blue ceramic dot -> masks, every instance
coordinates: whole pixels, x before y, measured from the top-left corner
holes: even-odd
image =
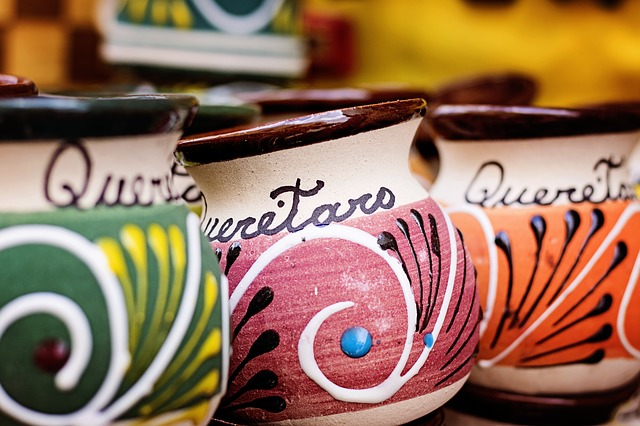
[[[427,333],[424,337],[424,343],[427,348],[430,349],[433,347],[434,341],[433,335],[431,333]]]
[[[346,355],[352,358],[359,358],[365,356],[370,351],[372,344],[372,338],[370,332],[363,327],[355,326],[356,327],[351,327],[344,331],[341,338],[341,349]]]

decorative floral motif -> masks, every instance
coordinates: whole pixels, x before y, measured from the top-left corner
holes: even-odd
[[[522,367],[542,367],[575,364],[596,364],[606,358],[640,358],[640,338],[635,327],[640,295],[636,290],[640,267],[640,245],[635,237],[640,221],[640,208],[638,204],[608,202],[596,206],[584,204],[569,207],[559,206],[506,212],[485,210],[472,206],[461,206],[450,209],[454,222],[468,235],[484,235],[468,247],[478,266],[485,315],[481,325],[482,338],[478,364],[483,368],[498,364]]]
[[[309,226],[295,232],[227,243],[218,252],[221,258],[225,252],[225,270],[234,285],[230,300],[232,314],[234,355],[231,360],[230,391],[223,401],[218,416],[238,422],[246,409],[260,409],[271,422],[281,419],[277,414],[287,410],[286,418],[303,418],[307,409],[300,404],[312,397],[316,404],[314,412],[339,413],[347,410],[366,410],[377,404],[386,404],[414,398],[417,386],[421,395],[440,390],[461,380],[470,370],[478,335],[479,308],[477,296],[474,292],[472,267],[457,230],[435,205],[416,204],[376,215],[377,219],[357,219],[321,226]],[[315,389],[310,380],[323,390],[300,399],[284,400],[282,392],[289,387]],[[345,351],[344,330],[360,330],[364,350]],[[290,307],[298,313],[282,323],[279,311],[291,298]],[[365,373],[370,376],[366,382],[356,378]],[[383,372],[371,373],[372,365]],[[419,375],[419,385],[410,380]],[[305,289],[314,289],[307,298]]]

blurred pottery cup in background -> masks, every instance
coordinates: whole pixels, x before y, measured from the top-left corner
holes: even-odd
[[[636,112],[480,105],[440,105],[429,113],[428,123],[440,154],[440,171],[431,189],[434,199],[446,205],[454,223],[462,231],[477,274],[483,312],[478,360],[467,385],[453,401],[453,409],[482,417],[518,424],[593,424],[606,422],[636,388],[640,371],[640,290],[637,286],[640,266],[640,207],[629,178],[628,161],[640,134],[640,117]]]
[[[306,53],[300,31],[300,15],[299,6],[295,0],[176,0],[172,1],[158,0],[102,0],[99,23],[106,38],[101,51],[106,61],[117,64],[144,67],[167,71],[220,74],[235,76],[252,76],[281,79],[298,78],[305,73],[307,66]]]
[[[229,278],[232,327],[232,354],[228,392],[215,418],[240,424],[282,422],[299,425],[312,424],[375,425],[401,424],[423,417],[421,425],[442,425],[442,415],[438,410],[465,383],[475,358],[480,313],[474,273],[460,236],[445,213],[411,175],[407,162],[411,143],[426,110],[425,100],[414,99],[342,109],[294,118],[241,131],[182,139],[176,154],[204,193],[203,229]]]

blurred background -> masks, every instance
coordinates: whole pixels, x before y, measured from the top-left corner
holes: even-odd
[[[640,2],[631,0],[301,0],[4,0],[0,1],[0,71],[30,77],[44,91],[146,82],[209,85],[236,80],[265,82],[288,87],[316,87],[406,85],[431,91],[456,80],[489,73],[518,72],[534,77],[538,85],[535,104],[564,105],[640,99]],[[224,19],[215,18],[221,11]]]

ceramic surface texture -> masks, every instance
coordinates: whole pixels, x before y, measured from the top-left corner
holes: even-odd
[[[228,357],[226,282],[201,233],[198,218],[183,205],[172,187],[170,169],[173,149],[196,104],[194,98],[153,96],[110,99],[26,99],[0,102],[0,126],[7,130],[0,138],[0,182],[0,282],[4,283],[0,298],[0,421],[1,425],[107,425],[115,424],[206,425],[225,388]],[[118,123],[124,110],[141,119],[136,124]],[[81,135],[87,121],[94,124],[86,138]],[[114,128],[124,128],[130,132],[116,135]]]
[[[106,41],[101,52],[109,62],[172,69],[273,77],[299,77],[306,71],[306,59],[303,43],[298,31],[298,7],[295,1],[285,0],[248,1],[242,0],[187,0],[171,3],[159,0],[153,0],[149,2],[104,0],[101,12],[101,20]]]
[[[432,188],[433,197],[446,205],[454,223],[462,232],[477,270],[483,313],[479,358],[469,382],[488,388],[529,395],[562,395],[572,397],[627,388],[633,392],[633,381],[640,371],[640,332],[635,319],[640,313],[640,293],[637,288],[640,265],[640,207],[629,179],[628,159],[639,137],[637,116],[632,114],[520,107],[442,106],[431,113],[430,124],[435,133],[441,160],[440,172]]]
[[[177,154],[203,191],[206,203],[201,225],[230,280],[233,353],[231,361],[229,391],[215,417],[239,423],[316,424],[402,424],[436,410],[454,395],[469,375],[477,342],[479,311],[473,269],[459,235],[444,212],[412,177],[408,168],[409,145],[425,110],[424,101],[416,99],[320,113],[226,135],[181,141]]]

